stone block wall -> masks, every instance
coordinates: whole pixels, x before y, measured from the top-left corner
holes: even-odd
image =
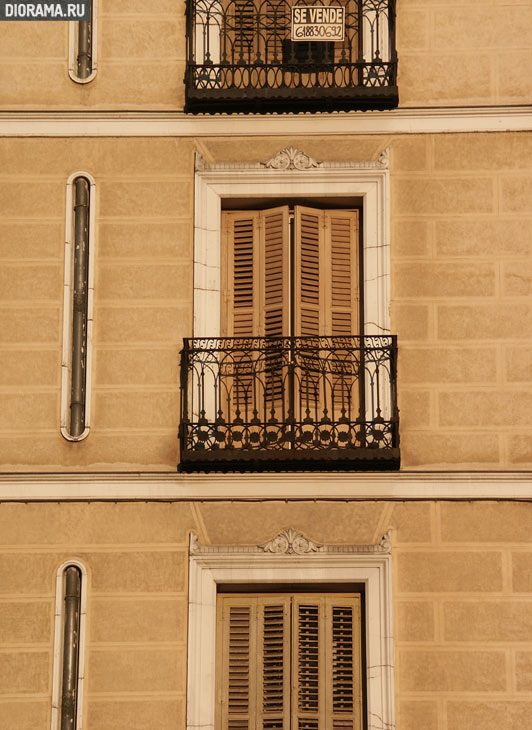
[[[87,643],[85,678],[84,727],[88,730],[143,730],[156,724],[162,730],[184,728],[185,718],[187,631],[187,562],[189,530],[195,531],[203,544],[252,545],[262,544],[290,525],[322,544],[364,544],[378,542],[384,530],[392,529],[397,730],[456,730],[463,727],[509,730],[525,723],[532,701],[532,584],[529,567],[532,557],[531,504],[505,502],[457,502],[246,503],[221,501],[206,503],[151,503],[1,504],[2,545],[0,551],[0,674],[2,726],[14,730],[45,730],[50,724],[55,574],[63,560],[75,557],[83,561],[88,570]]]

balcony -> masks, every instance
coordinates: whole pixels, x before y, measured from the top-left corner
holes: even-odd
[[[396,396],[396,336],[336,336],[332,337],[212,338],[185,339],[181,360],[181,378],[180,471],[212,471],[381,470],[398,469],[400,463],[397,401]]]
[[[330,2],[305,0],[187,0],[187,25],[186,112],[284,112],[382,109],[395,107],[398,103],[397,76],[397,57],[395,47],[395,0],[334,0]],[[305,8],[342,8],[344,22],[333,40],[293,40],[292,9],[298,6]],[[310,26],[311,35],[305,26],[303,37],[320,37],[320,33],[335,33],[334,28],[322,30],[322,26]]]

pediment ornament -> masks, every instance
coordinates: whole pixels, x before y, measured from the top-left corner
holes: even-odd
[[[300,532],[292,528],[289,528],[282,531],[271,540],[262,545],[257,546],[265,552],[279,554],[303,554],[321,551],[322,546],[309,539]]]
[[[314,159],[296,147],[290,146],[280,151],[279,153],[262,164],[266,168],[278,170],[306,170],[314,168],[321,167],[322,163]]]

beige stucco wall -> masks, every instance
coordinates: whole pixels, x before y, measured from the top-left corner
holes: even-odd
[[[89,571],[84,723],[85,730],[181,730],[184,726],[186,686],[187,557],[189,529],[195,531],[203,543],[256,545],[267,541],[281,529],[292,526],[319,542],[337,544],[375,543],[386,529],[393,528],[393,541],[397,730],[457,730],[464,728],[507,730],[527,726],[532,700],[532,584],[529,567],[532,556],[532,504],[484,502],[470,504],[446,502],[274,503],[222,503],[4,504],[0,507],[1,543],[0,560],[0,727],[12,730],[46,730],[50,721],[55,573],[63,559],[81,557]]]
[[[114,0],[100,0],[97,27],[98,69],[95,77],[89,84],[78,84],[68,75],[68,22],[5,22],[0,29],[0,82],[2,89],[0,104],[5,108],[30,109],[139,109],[163,110],[170,109],[182,109],[184,104],[185,34],[185,3],[168,0],[153,0],[149,2]]]
[[[209,161],[264,160],[291,143],[322,160],[375,160],[386,145],[391,149],[392,330],[399,338],[399,398],[403,468],[528,468],[532,462],[531,281],[531,133],[470,134],[316,138],[152,139],[5,139],[0,142],[1,247],[0,296],[1,461],[5,470],[109,468],[176,469],[179,408],[177,363],[183,337],[192,332],[192,296],[193,152],[197,147]],[[96,261],[92,432],[85,441],[73,445],[59,435],[65,183],[72,171],[88,170],[96,178]]]
[[[2,140],[0,191],[3,215],[0,235],[3,261],[0,286],[2,309],[0,371],[3,388],[0,420],[2,464],[78,468],[95,465],[143,464],[147,468],[175,467],[178,418],[178,355],[183,337],[192,330],[192,142],[167,139],[45,140]],[[92,402],[96,427],[85,441],[73,445],[59,436],[63,279],[66,177],[78,169],[91,173],[96,181],[95,298]]]
[[[181,110],[184,104],[185,38],[185,3],[162,0],[138,1],[100,0],[98,27],[98,71],[94,80],[86,85],[78,85],[68,77],[68,22],[4,22],[0,28],[0,106],[12,109],[120,109]],[[532,82],[526,70],[532,47],[532,10],[529,0],[493,0],[481,3],[476,0],[443,0],[435,4],[432,0],[401,0],[397,5],[397,46],[399,62],[398,81],[401,107],[430,105],[443,106],[505,104],[529,104],[532,100]]]

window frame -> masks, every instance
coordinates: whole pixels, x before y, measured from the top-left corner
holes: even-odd
[[[390,211],[389,150],[384,149],[378,160],[358,162],[319,162],[291,146],[264,163],[208,163],[196,152],[194,231],[194,337],[219,337],[221,317],[221,221],[222,200],[226,198],[244,198],[261,200],[299,197],[336,199],[351,196],[362,201],[361,238],[363,269],[364,322],[363,329],[366,335],[390,334]]]
[[[289,530],[281,532],[278,537],[261,547],[223,546],[202,546],[192,532],[190,539],[189,578],[189,620],[187,708],[187,730],[215,730],[215,714],[217,584],[247,585],[256,583],[281,585],[314,584],[326,584],[334,590],[334,584],[357,583],[364,585],[365,599],[366,710],[368,726],[394,727],[394,659],[391,540],[388,532],[379,545],[363,546],[317,546],[302,535]],[[278,551],[278,545],[290,531],[296,536],[292,553]],[[306,542],[310,548],[301,553],[296,544],[302,545]]]
[[[219,338],[221,333],[222,269],[222,200],[234,198],[258,201],[303,198],[334,199],[350,197],[361,203],[360,242],[363,281],[359,286],[364,321],[359,322],[361,333],[365,335],[391,335],[390,308],[391,300],[390,191],[389,148],[384,148],[376,160],[351,162],[347,161],[317,161],[295,146],[288,146],[265,162],[207,163],[197,151],[195,157],[194,229],[194,274],[193,337],[198,338]],[[382,379],[380,394],[383,411],[391,412],[390,385]]]
[[[64,272],[63,329],[61,376],[61,396],[60,429],[62,435],[66,440],[76,442],[84,439],[90,434],[91,419],[92,350],[94,306],[95,227],[96,219],[96,184],[92,175],[85,171],[76,171],[68,177],[66,185],[66,212],[65,235]],[[83,432],[77,437],[70,435],[70,385],[72,350],[72,301],[74,241],[74,181],[82,176],[89,182],[89,217],[88,262],[87,313],[87,325],[85,381],[85,416]]]

